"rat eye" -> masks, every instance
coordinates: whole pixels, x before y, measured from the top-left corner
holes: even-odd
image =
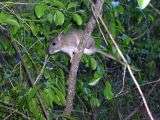
[[[52,44],[53,46],[57,44],[53,42]]]

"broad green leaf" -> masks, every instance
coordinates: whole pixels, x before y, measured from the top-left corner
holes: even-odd
[[[83,23],[81,16],[78,14],[73,14],[73,19],[76,23],[76,24],[80,26],[81,24],[82,26],[82,21]]]
[[[143,9],[147,7],[151,0],[137,0],[138,4],[141,10],[142,9]]]
[[[10,16],[2,12],[0,14],[0,23],[4,23],[5,20],[9,17],[10,17]]]
[[[32,33],[35,37],[38,33],[39,29],[34,23],[35,22],[29,22],[30,28],[32,32]]]
[[[35,7],[35,13],[38,18],[40,18],[44,15],[47,8],[48,7],[44,4],[37,4]]]
[[[67,7],[67,9],[74,8],[77,6],[77,2],[70,2]]]
[[[112,88],[109,82],[108,81],[105,83],[105,87],[103,92],[105,97],[106,97],[106,99],[110,100],[114,97],[113,96]]]
[[[98,98],[94,97],[93,96],[90,100],[90,103],[92,107],[99,107],[100,106],[100,102]]]
[[[121,13],[119,14],[124,14],[125,11],[123,7],[121,6],[120,5],[117,9],[117,12]]]
[[[50,88],[49,89],[45,89],[43,93],[43,97],[48,106],[51,106],[52,107],[54,99],[55,94],[54,94]]]
[[[124,34],[121,36],[123,45],[125,45],[127,47],[131,44],[133,44],[134,40],[133,42],[132,38]]]
[[[16,19],[9,15],[1,12],[0,15],[0,24],[7,24],[12,25],[18,28],[20,27],[20,26]]]
[[[83,87],[83,91],[86,95],[90,95],[91,94],[91,90],[89,88]]]
[[[15,26],[19,28],[20,26],[18,22],[17,21],[17,20],[11,18],[7,18],[5,21],[5,23]]]
[[[54,16],[54,21],[56,25],[63,25],[65,19],[64,14],[60,11],[57,10]]]
[[[90,62],[92,70],[95,70],[97,67],[97,61],[93,58],[91,56],[90,61]]]
[[[56,7],[61,8],[65,8],[65,6],[63,2],[60,1],[62,0],[47,0],[50,1],[51,4]]]
[[[52,23],[53,19],[53,15],[52,14],[48,14],[47,17],[47,21],[48,19],[49,23]]]
[[[88,83],[90,86],[94,86],[98,83],[101,78],[100,76],[99,78],[95,79],[91,79],[93,80]]]
[[[28,92],[27,91],[26,96],[29,102],[33,97],[35,97],[37,91],[36,88],[30,88]]]
[[[55,93],[58,99],[57,103],[60,105],[64,105],[65,103],[65,96],[61,91],[54,87],[53,88]]]
[[[95,86],[100,80],[102,78],[102,74],[101,71],[97,71],[95,72],[93,77],[88,84],[91,86]]]
[[[38,108],[38,103],[37,105],[36,99],[33,99],[29,101],[29,109],[32,113],[34,116],[36,120],[43,120],[44,118],[43,119],[42,115],[40,111],[40,108]]]

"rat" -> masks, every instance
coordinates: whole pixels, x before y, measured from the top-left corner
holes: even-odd
[[[49,54],[53,54],[58,52],[61,51],[68,54],[70,57],[71,58],[70,61],[71,63],[74,54],[77,50],[78,52],[78,48],[77,48],[80,42],[81,37],[82,39],[83,31],[78,30],[74,30],[68,33],[64,34],[60,33],[56,38],[52,39],[51,38],[51,42],[48,49]],[[101,50],[97,49],[95,46],[95,42],[92,36],[90,34],[89,38],[86,43],[83,53],[87,55],[91,55],[97,52],[101,54],[102,54],[107,57],[115,60],[115,58],[111,55],[106,53]]]

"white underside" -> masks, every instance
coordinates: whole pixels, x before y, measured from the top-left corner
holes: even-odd
[[[73,56],[73,52],[77,51],[77,48],[70,46],[72,47],[65,47],[61,49],[63,52],[68,53],[71,58]]]
[[[72,57],[74,52],[76,52],[78,49],[74,47],[65,47],[60,50],[68,54],[69,54],[70,57]],[[86,49],[85,47],[84,52],[84,54],[90,55],[96,52],[96,50],[94,49]]]
[[[84,54],[90,55],[96,52],[96,50],[94,49],[86,49],[85,47],[84,52]]]

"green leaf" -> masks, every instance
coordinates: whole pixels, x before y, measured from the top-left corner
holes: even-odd
[[[33,97],[35,97],[37,90],[36,88],[30,88],[28,92],[27,91],[26,96],[29,102]]]
[[[96,71],[94,74],[93,78],[92,78],[88,84],[91,86],[94,86],[99,82],[102,77],[102,72],[100,71]]]
[[[19,23],[14,19],[8,18],[5,20],[5,23],[15,26],[19,28],[20,27]]]
[[[53,15],[52,14],[48,14],[47,17],[47,19],[51,24],[53,20]]]
[[[103,92],[105,97],[107,98],[105,99],[111,100],[113,98],[113,94],[111,85],[108,81],[105,83],[105,87]]]
[[[45,89],[43,92],[43,97],[45,101],[48,106],[52,107],[54,99],[55,94],[53,92],[50,88],[49,89]]]
[[[143,9],[147,7],[151,0],[137,0],[138,4],[141,10],[142,9]]]
[[[9,24],[18,28],[20,27],[20,26],[16,19],[12,17],[12,16],[1,12],[0,15],[0,24]]]
[[[122,36],[122,40],[123,46],[124,44],[127,48],[130,44],[133,44],[134,40],[133,42],[132,38],[124,34]]]
[[[67,7],[67,9],[74,8],[77,6],[77,2],[70,2]]]
[[[76,23],[76,24],[80,26],[80,24],[81,26],[83,22],[81,16],[78,14],[73,14],[73,19]]]
[[[83,55],[82,60],[82,62],[86,65],[84,66],[89,67],[93,70],[95,70],[97,68],[97,64],[98,65],[96,60],[91,56]]]
[[[4,23],[7,18],[10,17],[10,16],[2,12],[0,14],[0,23]]]
[[[42,120],[45,118],[43,118],[39,108],[38,107],[38,103],[37,105],[36,99],[31,99],[29,102],[29,109],[32,113],[34,116],[36,120]]]
[[[54,89],[54,91],[56,95],[56,96],[58,99],[57,100],[59,101],[55,101],[58,103],[56,104],[63,105],[65,104],[65,96],[61,91],[54,87],[51,89]]]
[[[100,78],[96,78],[98,79],[91,79],[93,80],[88,83],[90,86],[94,86],[99,82]]]
[[[117,8],[117,12],[121,14],[124,14],[125,11],[123,7],[122,6],[118,6]]]
[[[98,98],[94,97],[93,96],[90,100],[90,103],[92,107],[99,107],[100,106],[100,102]]]
[[[56,25],[63,25],[65,19],[64,14],[60,11],[57,10],[54,16],[54,21]]]
[[[97,67],[97,61],[93,58],[91,56],[90,61],[90,62],[92,70],[95,70]]]
[[[39,29],[34,22],[29,22],[30,28],[32,32],[32,33],[35,37],[38,33]]]
[[[62,0],[49,0],[52,5],[59,8],[65,8],[65,6],[63,2],[59,2]]]
[[[37,4],[35,7],[35,13],[38,18],[40,18],[44,15],[47,8],[48,7],[44,4]]]

